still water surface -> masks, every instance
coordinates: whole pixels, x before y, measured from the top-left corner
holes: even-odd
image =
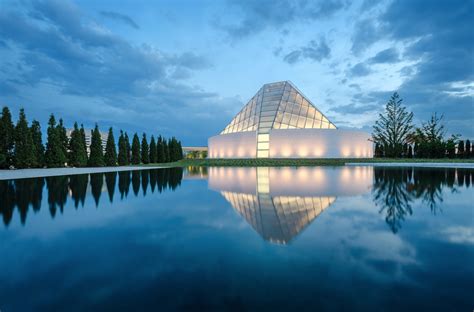
[[[309,167],[305,168],[180,168],[0,181],[0,279],[0,311],[15,311],[168,310],[301,311],[305,310],[358,311],[471,311],[474,307],[474,191],[472,187],[474,170],[352,167]]]

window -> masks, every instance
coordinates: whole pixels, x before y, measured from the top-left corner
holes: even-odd
[[[258,137],[258,141],[261,142],[268,142],[269,140],[269,134],[259,134]]]
[[[292,115],[290,121],[289,125],[294,127],[298,126],[297,125],[298,116],[296,115]]]
[[[300,128],[304,128],[306,120],[306,117],[304,117],[300,116],[298,119],[297,127]]]

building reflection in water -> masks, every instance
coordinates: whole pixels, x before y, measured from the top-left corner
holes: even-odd
[[[85,204],[87,197],[92,197],[95,206],[99,208],[103,192],[107,192],[109,202],[113,204],[117,188],[120,200],[124,200],[129,194],[130,184],[132,184],[133,193],[138,196],[141,187],[143,196],[152,193],[156,190],[160,193],[167,189],[174,190],[181,185],[183,174],[183,168],[160,169],[118,172],[118,184],[117,180],[117,172],[85,174],[66,176],[57,176],[42,178],[35,178],[11,180],[0,180],[0,213],[5,226],[9,225],[17,208],[18,210],[21,224],[25,225],[30,207],[36,212],[40,211],[42,206],[44,186],[46,185],[48,207],[51,218],[55,218],[58,214],[63,212],[68,200],[72,200],[75,209]]]
[[[287,244],[335,201],[338,196],[350,196],[369,192],[372,184],[372,168],[366,167],[346,168],[348,167],[330,168],[313,167],[287,168],[261,167],[257,168],[235,168],[213,167],[208,170],[209,187],[214,190],[219,191],[232,206],[254,229],[264,239],[271,242],[281,244]]]

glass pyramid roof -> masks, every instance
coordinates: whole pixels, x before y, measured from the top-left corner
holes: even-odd
[[[269,129],[302,129],[306,128],[317,129],[336,129],[336,126],[331,122],[289,81],[265,84],[257,93],[242,109],[224,129],[221,134]]]

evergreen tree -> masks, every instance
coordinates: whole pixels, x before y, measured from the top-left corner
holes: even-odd
[[[164,156],[163,159],[165,163],[170,162],[169,146],[166,139],[164,137],[163,140],[163,152]]]
[[[13,162],[14,135],[14,126],[11,115],[10,110],[5,106],[2,110],[2,114],[0,120],[0,168],[8,168]]]
[[[131,150],[130,141],[127,133],[125,132],[124,138],[126,147],[127,155],[127,165],[131,164]]]
[[[97,124],[96,123],[94,130],[91,131],[91,138],[90,153],[88,162],[88,166],[91,167],[103,167],[104,165],[104,160],[102,142],[101,135]]]
[[[471,154],[471,143],[469,139],[467,141],[466,139],[465,148],[465,158],[470,158]]]
[[[14,156],[14,163],[16,168],[29,168],[36,164],[33,142],[31,132],[29,128],[23,108],[20,109],[19,118],[16,125],[15,129]]]
[[[52,113],[48,122],[47,137],[47,142],[45,156],[45,163],[47,167],[63,167],[66,162],[66,157],[63,151],[62,144],[56,123],[55,117]]]
[[[118,162],[119,165],[122,166],[128,165],[127,146],[124,135],[122,130],[121,129],[118,144],[119,145]]]
[[[57,130],[61,144],[61,148],[66,158],[66,162],[69,162],[68,159],[69,154],[68,156],[69,138],[68,140],[66,129],[63,124],[63,120],[59,118],[59,122],[57,126]]]
[[[40,168],[44,166],[44,153],[45,151],[44,146],[42,140],[42,136],[41,127],[39,122],[35,120],[33,120],[31,125],[30,130],[32,136],[33,148],[35,156],[34,158],[36,162],[32,165],[35,167],[40,167]]]
[[[164,148],[163,139],[160,135],[157,140],[157,162],[160,163],[164,163],[165,161]]]
[[[105,159],[105,164],[108,166],[116,166],[117,164],[117,155],[113,131],[112,127],[109,128],[108,136],[106,144]]]
[[[157,148],[154,136],[152,135],[151,137],[149,149],[149,162],[152,163],[156,163],[157,161]]]
[[[176,160],[182,160],[184,157],[184,155],[182,147],[181,141],[177,141],[177,155],[178,159]]]
[[[141,160],[143,164],[148,164],[149,162],[149,147],[147,141],[146,135],[147,134],[143,133],[141,149]]]
[[[457,151],[458,158],[463,158],[465,153],[464,142],[465,141],[461,140],[458,143],[458,153]]]
[[[85,155],[85,161],[84,166],[86,166],[87,165],[88,157],[89,154],[86,139],[86,135],[85,130],[83,124],[81,124],[80,134],[81,140],[81,145],[83,149],[82,153]]]
[[[141,163],[140,150],[140,142],[137,134],[135,132],[132,142],[132,152],[131,163],[136,165]]]
[[[413,128],[412,122],[413,114],[406,111],[406,107],[402,106],[402,100],[396,91],[386,105],[384,114],[379,114],[379,118],[373,127],[373,132],[372,137],[375,143],[382,144],[385,148],[385,156],[390,157],[398,157],[402,156],[403,150],[403,145],[406,143],[410,143],[409,138]]]
[[[85,141],[83,140],[82,133],[83,129],[79,129],[76,121],[70,136],[69,147],[69,154],[68,161],[69,159],[68,165],[75,167],[83,167],[87,165],[87,154],[85,146]]]

